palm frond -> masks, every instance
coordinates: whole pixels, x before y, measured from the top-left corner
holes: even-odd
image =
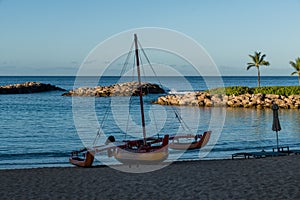
[[[296,62],[290,61],[289,64],[298,72],[300,72],[300,60],[299,56],[296,60]]]
[[[299,56],[296,60],[297,65],[299,63],[300,66],[300,58]]]
[[[250,56],[255,63],[255,56],[249,54],[249,58]]]
[[[261,52],[255,52],[255,62],[258,63],[259,63],[260,59]]]
[[[294,71],[296,72],[292,72],[291,75],[291,76],[297,74],[299,72]]]
[[[247,63],[248,67],[247,65],[247,70],[248,70],[253,67],[255,66],[257,68],[258,72],[258,85],[260,85],[260,71],[259,67],[262,65],[266,65],[267,66],[271,64],[269,62],[264,60],[266,56],[264,53],[261,57],[261,52],[256,51],[255,50],[254,55],[249,55],[250,59],[251,58],[253,62],[251,62]]]
[[[259,62],[260,63],[262,63],[263,62],[266,55],[264,54],[260,57]]]
[[[297,68],[296,63],[295,63],[292,61],[289,62],[289,63],[293,68],[297,70]]]
[[[260,57],[261,52],[256,51],[254,52],[256,56]]]
[[[267,61],[263,61],[262,60],[261,65],[269,66],[271,64]]]
[[[247,69],[248,71],[251,67],[255,67],[256,65],[252,63],[248,63]]]

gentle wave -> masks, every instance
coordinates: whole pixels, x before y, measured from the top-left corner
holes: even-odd
[[[41,93],[18,95],[1,95],[0,135],[1,139],[0,154],[0,169],[23,168],[28,167],[69,166],[68,159],[71,151],[84,147],[78,135],[73,119],[72,98],[62,97],[60,92]],[[276,134],[271,130],[272,124],[272,111],[268,110],[242,109],[227,109],[225,123],[217,143],[205,159],[228,158],[234,153],[242,151],[251,151],[272,150],[276,145]],[[300,149],[300,110],[281,110],[279,112],[282,128],[279,134],[280,145],[288,146],[292,149]],[[163,107],[151,104],[152,96],[148,95],[145,99],[145,106],[147,126],[153,126],[160,125],[152,123],[151,110],[156,112],[164,110],[165,115],[157,116],[156,120],[167,118],[166,122],[161,124],[160,128],[166,132],[177,132],[180,128],[174,115],[170,107]],[[200,133],[207,130],[211,119],[211,112],[218,108],[204,108],[180,107],[180,111],[188,122],[193,126],[199,125],[198,129]],[[0,85],[19,83],[30,81],[37,81],[54,85],[67,89],[72,89],[76,77],[0,77]],[[223,77],[224,86],[242,85],[254,88],[257,84],[257,77]],[[261,77],[261,85],[298,85],[298,77]],[[120,131],[118,125],[127,124],[121,120],[129,118],[124,115],[119,116],[118,121],[111,114],[105,124],[104,130],[108,135]],[[180,85],[176,77],[162,77],[163,81],[167,83],[169,88],[174,88],[167,92],[173,94],[186,94],[190,92],[186,87]],[[95,98],[96,116],[101,122],[106,106],[110,104],[111,98]],[[198,91],[207,89],[205,81],[195,77],[186,77],[192,86],[192,90]],[[131,106],[131,115],[134,125],[140,125],[139,118],[140,110],[135,107],[135,101]],[[118,82],[120,77],[102,77],[99,85],[110,85]],[[189,151],[180,158],[185,160],[198,159],[199,151]],[[125,110],[121,105],[117,105],[116,110]],[[89,77],[84,77],[88,85]],[[97,129],[90,134],[96,135]],[[213,81],[213,77],[208,77],[209,81]],[[171,155],[177,153],[170,150]],[[199,122],[195,120],[199,117]],[[206,149],[199,150],[206,151]]]
[[[64,157],[69,156],[72,154],[69,152],[41,152],[39,153],[23,153],[7,154],[0,154],[0,157],[1,159],[8,158],[14,159],[19,158],[33,158],[50,157]]]
[[[182,95],[187,94],[193,92],[191,91],[177,91],[174,89],[170,89],[172,90],[168,91],[168,94],[178,95]]]

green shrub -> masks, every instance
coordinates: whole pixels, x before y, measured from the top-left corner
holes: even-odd
[[[300,86],[267,86],[269,87],[252,88],[254,89],[253,93],[256,94],[256,93],[269,94],[273,94],[287,96],[293,95],[300,94]]]
[[[250,94],[255,94],[259,93],[266,94],[273,94],[286,96],[295,95],[300,95],[300,86],[273,86],[259,87],[251,88],[243,86],[232,86],[228,87],[222,88],[217,88],[205,91],[211,94],[220,94],[233,95]]]
[[[232,94],[237,95],[239,95],[249,93],[251,93],[251,88],[243,86],[232,86],[228,87],[225,87],[225,91],[224,88],[216,88],[211,90],[205,91],[211,94],[219,94],[234,95]]]

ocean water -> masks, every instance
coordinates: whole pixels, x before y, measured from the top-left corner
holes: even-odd
[[[91,145],[97,132],[94,121],[88,118],[95,115],[88,112],[84,106],[85,102],[92,100],[95,108],[96,124],[101,124],[103,117],[107,116],[103,124],[103,131],[108,135],[113,134],[119,139],[124,139],[126,133],[127,138],[134,137],[140,128],[138,98],[114,97],[100,98],[78,97],[76,101],[71,97],[63,97],[61,90],[41,93],[5,95],[0,95],[0,169],[42,167],[71,166],[68,162],[68,158],[72,150],[77,150],[83,147],[82,140],[86,145]],[[271,129],[272,125],[272,110],[263,110],[236,108],[213,108],[177,107],[176,109],[193,132],[202,133],[209,129],[216,130],[220,133],[213,138],[215,144],[208,145],[207,149],[187,152],[183,154],[170,150],[170,160],[178,159],[182,160],[230,158],[232,153],[244,151],[251,151],[270,150],[277,145],[275,134]],[[183,130],[173,113],[174,107],[154,105],[150,102],[160,95],[150,95],[145,98],[146,123],[148,134],[153,135],[166,133],[173,134]],[[288,146],[292,149],[300,149],[300,110],[289,110],[279,109],[279,116],[282,129],[279,133],[279,141],[281,146]],[[174,92],[184,92],[194,90],[207,90],[207,81],[213,82],[216,77],[186,77],[187,85],[182,82],[179,77],[160,77],[158,81]],[[73,89],[75,77],[17,77],[0,77],[0,85],[14,84],[29,81],[35,81],[52,84],[68,90]],[[297,77],[283,77],[261,77],[261,86],[280,85],[298,85]],[[222,77],[225,86],[241,85],[255,87],[257,83],[257,77]],[[117,77],[103,77],[99,80],[101,85],[108,85],[128,80],[124,80]],[[79,99],[81,103],[79,110],[74,110],[74,104]],[[91,77],[81,77],[88,86]],[[128,118],[132,120],[131,124],[126,123]],[[151,76],[148,81],[156,82]],[[161,113],[158,116],[154,117],[153,113]],[[98,160],[95,164],[102,164]],[[110,162],[108,158],[105,162]]]

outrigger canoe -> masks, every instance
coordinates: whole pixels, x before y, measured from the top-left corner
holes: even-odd
[[[188,150],[199,149],[203,147],[207,144],[209,140],[211,135],[211,131],[207,131],[202,134],[204,135],[190,135],[178,136],[170,137],[171,141],[172,140],[169,145],[169,148],[177,150]],[[181,142],[182,139],[194,139],[194,141],[190,142]]]

